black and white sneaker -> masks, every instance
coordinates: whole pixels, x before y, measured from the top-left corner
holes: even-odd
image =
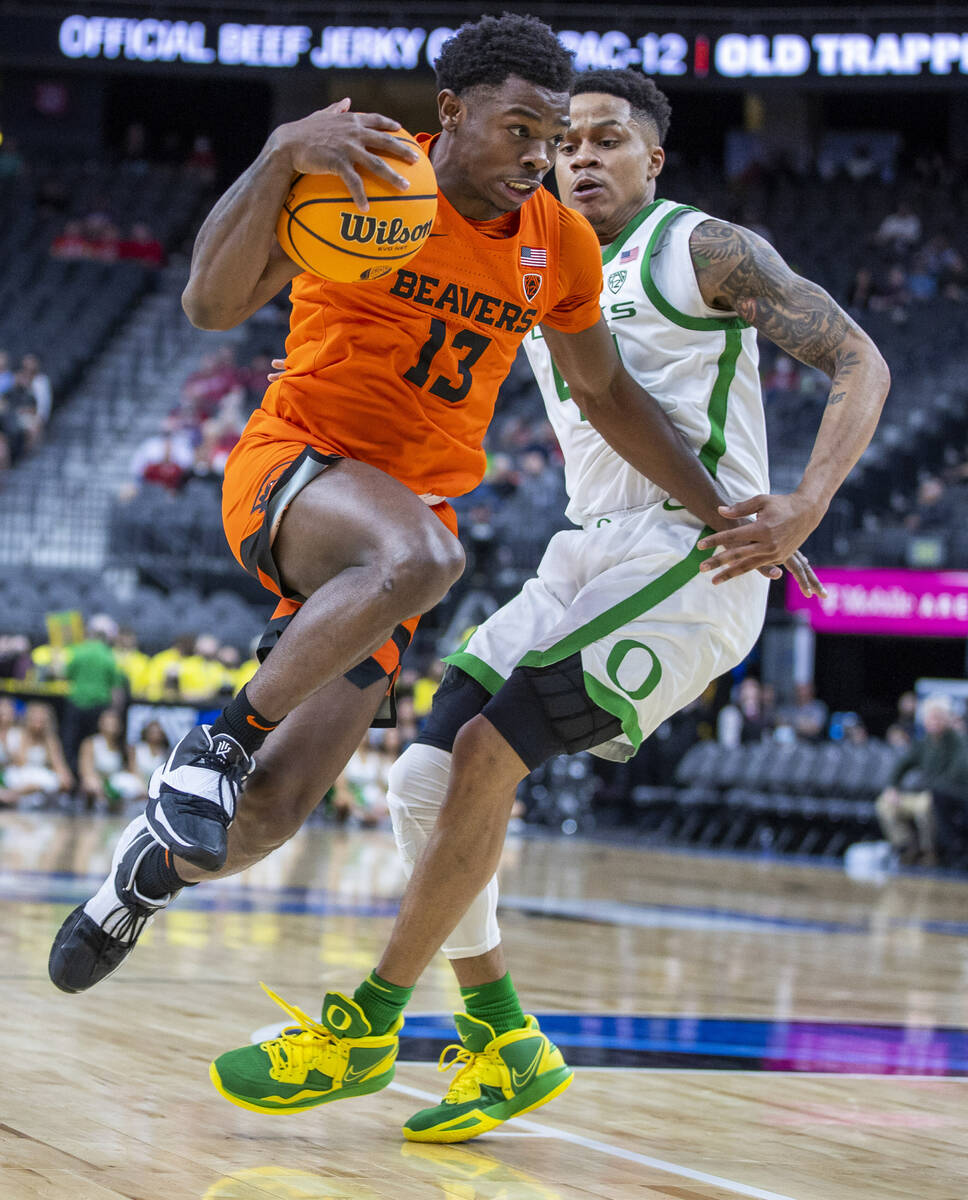
[[[112,860],[111,872],[94,896],[71,913],[58,931],[51,948],[48,967],[51,980],[62,992],[75,993],[86,990],[116,971],[134,947],[139,937],[159,909],[166,907],[179,892],[173,892],[159,899],[145,897],[137,889],[137,872],[146,853],[158,845],[140,814],[122,833]]]
[[[211,726],[203,725],[194,728],[177,743],[165,764],[157,768],[150,781],[145,815],[154,838],[174,854],[208,871],[216,871],[224,865],[227,854],[227,831],[235,815],[237,796],[245,779],[254,767],[254,761],[231,735],[223,733],[211,734]]]

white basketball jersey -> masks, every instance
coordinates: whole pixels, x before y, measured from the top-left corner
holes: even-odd
[[[611,245],[603,248],[604,285],[601,306],[626,369],[660,404],[731,498],[738,500],[769,491],[765,425],[758,368],[757,334],[739,316],[710,308],[701,297],[689,248],[689,235],[708,215],[667,200],[657,200],[638,214]],[[539,327],[525,338],[525,347],[564,455],[566,486],[570,501],[565,515],[576,524],[585,524],[598,515],[674,500],[627,464],[583,417],[551,359]]]

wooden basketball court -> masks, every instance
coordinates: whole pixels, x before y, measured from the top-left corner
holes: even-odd
[[[539,1200],[964,1200],[968,1183],[968,883],[912,875],[878,883],[850,882],[839,870],[654,852],[575,840],[511,840],[503,865],[504,932],[519,993],[578,1069],[574,1086],[546,1108],[464,1146],[419,1147],[402,1141],[398,1128],[412,1111],[438,1100],[448,1084],[433,1065],[451,1035],[446,1019],[458,998],[446,961],[439,958],[415,992],[394,1085],[377,1095],[286,1117],[261,1116],[229,1106],[206,1077],[209,1059],[285,1018],[257,987],[259,979],[308,1012],[318,1006],[323,986],[350,990],[377,960],[403,882],[390,836],[312,827],[248,874],[188,892],[156,922],[120,973],[83,996],[63,996],[46,979],[48,945],[68,909],[88,896],[106,872],[118,822],[9,812],[0,816],[0,998],[6,1018],[0,1031],[0,1196],[5,1200]]]

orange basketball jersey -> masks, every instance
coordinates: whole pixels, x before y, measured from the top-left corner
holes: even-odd
[[[294,279],[286,376],[272,384],[243,436],[307,442],[323,451],[371,463],[418,492],[453,498],[475,488],[486,468],[482,443],[500,389],[524,335],[539,322],[567,332],[585,330],[598,320],[602,277],[600,247],[589,224],[541,189],[515,214],[490,222],[468,222],[440,195],[435,226],[425,246],[408,265],[366,283],[336,284],[305,273]],[[428,147],[432,137],[421,133],[417,139]]]

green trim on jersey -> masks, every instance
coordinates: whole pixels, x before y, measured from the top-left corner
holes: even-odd
[[[474,679],[493,695],[497,693],[506,681],[501,675],[480,658],[473,654],[464,650],[459,650],[441,660],[446,664],[456,666]]]
[[[691,206],[681,205],[675,207],[658,222],[646,246],[640,272],[644,291],[658,312],[671,322],[681,327],[697,331],[740,330],[750,327],[741,317],[706,318],[695,317],[681,312],[669,303],[659,290],[652,277],[651,262],[658,240],[669,224],[683,213],[700,211]]]
[[[629,239],[651,214],[668,201],[654,200],[651,204],[642,209],[626,225],[621,231],[615,241],[602,250],[602,261],[604,265],[610,262]]]
[[[717,377],[711,393],[708,408],[710,427],[709,437],[699,452],[699,459],[712,476],[716,476],[719,461],[726,450],[725,425],[727,416],[729,395],[735,376],[737,362],[743,347],[741,329],[726,329],[725,334],[725,344],[717,365]]]
[[[695,544],[689,554],[646,586],[572,632],[550,648],[542,651],[530,651],[520,659],[518,666],[543,667],[559,662],[587,646],[617,631],[666,599],[698,575],[700,564],[713,554],[714,550],[701,550]],[[714,531],[706,526],[697,538],[697,542]]]

